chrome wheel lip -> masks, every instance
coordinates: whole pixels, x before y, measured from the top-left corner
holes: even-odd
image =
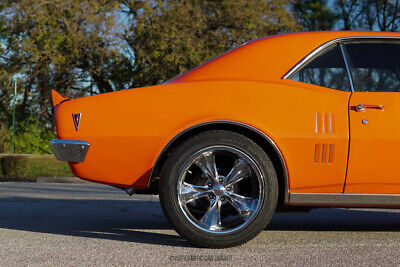
[[[264,185],[264,176],[260,168],[257,164],[248,154],[241,150],[237,148],[231,146],[225,145],[213,145],[201,149],[192,154],[185,162],[182,166],[179,172],[179,177],[177,185],[177,198],[180,209],[185,217],[192,225],[201,230],[209,233],[216,234],[226,234],[235,232],[240,230],[244,228],[250,224],[258,214],[260,211],[263,203],[265,190]],[[186,205],[182,200],[180,194],[180,187],[183,185],[186,172],[194,163],[194,162],[199,156],[208,151],[216,152],[217,151],[225,151],[233,153],[242,158],[246,159],[250,164],[255,175],[258,180],[259,190],[258,195],[259,193],[258,202],[256,207],[252,215],[248,218],[241,224],[231,229],[223,230],[211,230],[204,227],[192,216]],[[224,196],[223,195],[221,196],[213,196],[219,199]],[[210,202],[213,207],[214,204]]]

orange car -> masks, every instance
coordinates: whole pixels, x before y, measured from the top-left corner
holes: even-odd
[[[161,85],[127,90],[70,100],[53,91],[53,98],[58,138],[51,141],[51,147],[58,160],[68,161],[73,173],[82,179],[123,188],[128,192],[159,193],[162,209],[177,232],[196,245],[207,247],[228,247],[246,242],[263,230],[275,212],[307,207],[400,207],[400,93],[400,33],[366,32],[310,32],[279,35],[256,40],[228,52]]]

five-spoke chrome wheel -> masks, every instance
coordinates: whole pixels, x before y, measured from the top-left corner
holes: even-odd
[[[183,213],[190,222],[201,230],[216,234],[233,232],[243,228],[250,223],[259,211],[264,195],[264,185],[262,172],[255,162],[251,158],[251,157],[242,151],[233,147],[222,145],[214,145],[202,149],[193,154],[183,165],[179,174],[177,189],[179,205]]]
[[[226,130],[209,130],[194,135],[177,144],[169,154],[162,171],[159,187],[160,203],[164,213],[168,220],[177,232],[195,245],[203,247],[223,248],[238,245],[250,240],[264,229],[274,214],[278,198],[278,181],[273,163],[263,148],[249,138],[239,133]]]

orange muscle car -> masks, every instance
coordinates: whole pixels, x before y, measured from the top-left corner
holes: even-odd
[[[68,162],[74,174],[83,179],[118,187],[130,193],[159,193],[162,209],[176,231],[195,245],[207,247],[229,247],[246,242],[263,230],[275,212],[316,207],[400,207],[400,71],[400,33],[366,32],[310,32],[279,35],[256,40],[228,52],[161,85],[133,89],[70,100],[53,91],[53,99],[58,139],[51,140],[51,148],[58,159]]]

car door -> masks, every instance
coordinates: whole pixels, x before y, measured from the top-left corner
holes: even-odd
[[[292,117],[298,126],[295,131],[296,135],[285,154],[288,161],[288,170],[290,174],[289,193],[342,193],[345,181],[348,156],[349,126],[347,107],[351,92],[351,85],[341,48],[338,44],[334,43],[323,48],[315,55],[308,56],[309,60],[286,78],[303,84],[296,84],[302,87],[301,91],[303,95],[299,97],[296,106],[300,107],[298,115]]]
[[[393,39],[375,39],[373,40],[360,40],[344,44],[354,83],[354,90],[349,101],[350,135],[349,158],[345,188],[344,193],[400,194],[400,41]]]

